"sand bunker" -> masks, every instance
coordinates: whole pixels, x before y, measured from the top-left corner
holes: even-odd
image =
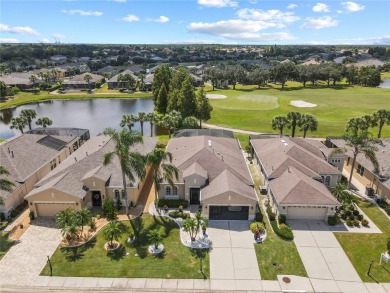
[[[302,100],[294,100],[290,102],[291,105],[296,107],[305,108],[309,107],[309,108],[313,107],[317,107],[317,105],[315,104],[309,103]]]
[[[207,94],[206,97],[210,99],[226,99],[227,97],[228,96],[217,94]]]

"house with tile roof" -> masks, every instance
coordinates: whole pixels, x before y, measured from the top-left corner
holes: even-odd
[[[170,140],[167,147],[167,151],[173,154],[173,163],[179,170],[179,178],[174,182],[174,186],[170,186],[167,182],[162,182],[161,187],[158,193],[159,198],[170,199],[183,199],[188,200],[191,205],[201,205],[203,214],[210,220],[250,220],[254,218],[256,207],[258,200],[253,187],[253,182],[250,174],[238,140],[234,138],[205,135],[183,137],[175,137]]]
[[[103,166],[104,154],[113,150],[115,146],[115,142],[110,137],[101,135],[92,138],[84,144],[74,153],[61,163],[61,165],[39,181],[31,192],[25,197],[28,201],[30,210],[38,217],[47,216],[53,216],[62,210],[69,208],[77,210],[83,208],[101,207],[103,202],[107,197],[115,201],[120,200],[124,206],[126,200],[123,188],[122,173],[119,160],[115,157],[110,164]],[[140,178],[135,178],[134,182],[127,178],[127,202],[136,204],[145,182]],[[133,146],[133,151],[137,151],[144,155],[153,150],[157,142],[157,138],[144,137],[144,143]],[[150,167],[146,171],[146,177],[149,172]]]
[[[333,197],[328,188],[336,186],[340,182],[342,175],[339,169],[338,163],[331,164],[328,160],[339,160],[328,149],[321,143],[317,141],[308,139],[289,137],[276,137],[272,138],[259,138],[250,140],[253,152],[253,159],[254,163],[262,177],[265,186],[270,198],[271,205],[277,214],[285,215],[289,219],[305,219],[326,220],[328,216],[333,216],[335,213],[335,208],[340,205],[337,200]]]
[[[3,199],[4,205],[0,207],[0,212],[2,212],[7,216],[10,214],[11,210],[22,204],[27,194],[34,189],[34,185],[43,178],[50,172],[61,166],[62,162],[89,139],[89,131],[85,129],[62,129],[48,128],[36,129],[30,132],[8,139],[0,144],[0,165],[7,169],[10,174],[4,177],[15,184],[11,192],[1,190],[0,195]]]
[[[91,89],[96,88],[97,84],[101,84],[103,83],[105,79],[103,76],[91,73],[86,72],[75,76],[71,79],[67,80],[64,81],[63,87],[66,89]],[[92,76],[88,83],[84,78],[85,78],[86,75]]]
[[[107,83],[108,85],[108,89],[114,89],[123,88],[127,88],[128,81],[118,81],[118,77],[121,75],[129,74],[135,80],[134,87],[135,87],[138,80],[138,77],[134,75],[134,73],[133,72],[129,70],[126,70],[110,78]]]

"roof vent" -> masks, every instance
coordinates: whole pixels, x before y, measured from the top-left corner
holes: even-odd
[[[74,156],[75,162],[77,162],[77,158],[75,157]]]
[[[14,158],[14,152],[12,150],[11,153],[12,158]]]
[[[212,145],[212,144],[211,140],[208,140],[208,146],[211,147]]]

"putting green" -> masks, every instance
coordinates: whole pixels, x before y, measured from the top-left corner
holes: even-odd
[[[237,97],[233,98],[228,97],[227,101],[220,101],[217,106],[217,107],[225,109],[248,110],[269,110],[274,109],[279,107],[278,97],[270,95],[259,95],[247,94],[245,95],[241,95]]]

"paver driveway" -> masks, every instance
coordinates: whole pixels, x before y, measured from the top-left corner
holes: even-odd
[[[224,280],[261,280],[261,279],[256,256],[253,244],[253,236],[249,229],[248,221],[209,221],[209,225],[208,232],[209,238],[212,242],[212,249],[210,253],[210,276],[211,280],[215,279]]]
[[[293,228],[294,240],[303,263],[310,278],[322,279],[353,282],[361,282],[361,280],[339,243],[324,221],[318,221],[290,220],[289,225]]]
[[[36,279],[44,267],[47,261],[47,256],[51,256],[61,241],[61,235],[59,230],[54,227],[54,219],[36,219],[21,237],[18,243],[14,245],[2,259],[0,262],[0,285],[33,285]]]

